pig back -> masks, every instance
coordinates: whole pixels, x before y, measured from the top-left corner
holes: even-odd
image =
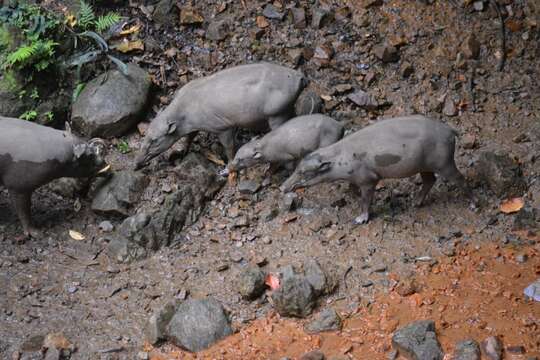
[[[265,121],[270,117],[282,114],[292,106],[296,100],[305,83],[304,77],[300,72],[281,66],[265,63],[244,65],[224,70],[207,77],[193,81],[182,88],[176,96],[180,100],[176,105],[182,108],[183,112],[189,114],[188,119],[193,127],[199,130],[218,132],[231,127],[254,128],[260,128],[260,121]]]
[[[72,159],[72,148],[73,140],[71,135],[65,132],[23,120],[11,118],[0,117],[0,155],[4,158],[9,157],[13,162],[24,161],[39,163],[54,160],[63,163]]]

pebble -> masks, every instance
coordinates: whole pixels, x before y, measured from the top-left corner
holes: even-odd
[[[502,359],[502,345],[498,337],[492,336],[487,338],[481,342],[481,348],[482,352],[487,359],[492,360],[498,360]]]
[[[106,221],[103,221],[98,225],[100,230],[103,232],[109,232],[113,231],[114,227],[112,223],[110,221],[104,220]]]

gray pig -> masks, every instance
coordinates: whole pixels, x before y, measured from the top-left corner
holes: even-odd
[[[410,177],[420,172],[423,184],[418,200],[418,205],[422,204],[436,180],[434,173],[440,174],[445,178],[455,182],[468,193],[463,175],[457,170],[454,159],[455,141],[456,131],[444,124],[418,115],[382,120],[345,137],[339,142],[311,153],[302,160],[295,171],[282,186],[282,191],[287,192],[298,188],[336,180],[347,180],[358,190],[361,197],[361,214],[355,219],[355,223],[367,223],[369,219],[369,210],[377,183],[380,179]]]
[[[234,159],[229,166],[230,171],[237,171],[264,162],[268,162],[275,166],[276,165],[299,160],[309,153],[317,149],[331,145],[342,138],[344,130],[342,125],[330,117],[320,114],[314,114],[301,116],[291,119],[283,125],[265,135],[263,138],[256,138],[242,146],[238,151]]]
[[[197,131],[204,131],[217,134],[220,141],[223,145],[229,161],[234,158],[234,132],[236,128],[245,128],[258,130],[275,129],[293,116],[295,101],[306,84],[306,80],[300,72],[284,67],[267,63],[259,63],[233,67],[216,73],[210,76],[192,81],[179,90],[172,101],[151,123],[139,154],[136,160],[137,168],[143,167],[153,158],[164,152],[183,136],[190,135],[189,140],[193,138]]]
[[[25,235],[30,236],[35,236],[39,233],[31,226],[31,195],[35,189],[57,178],[64,177],[89,177],[105,171],[108,167],[103,158],[104,145],[99,138],[86,142],[67,131],[61,131],[19,119],[0,117],[0,184],[6,187],[14,204],[17,214],[22,224]]]

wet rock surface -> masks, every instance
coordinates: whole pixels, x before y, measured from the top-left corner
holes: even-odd
[[[190,351],[199,351],[206,348],[215,342],[233,333],[228,316],[220,303],[213,299],[205,299],[203,300],[188,300],[178,305],[175,313],[168,325],[167,330],[168,337],[177,345]]]
[[[98,137],[109,138],[123,135],[137,124],[142,119],[148,99],[151,83],[148,73],[143,69],[131,63],[128,67],[128,76],[123,75],[119,70],[112,70],[99,76],[87,84],[73,105],[71,119],[74,130],[87,137]]]

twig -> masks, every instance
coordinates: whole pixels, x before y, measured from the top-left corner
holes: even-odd
[[[506,44],[505,25],[503,17],[498,2],[495,0],[489,0],[495,9],[499,18],[501,24],[500,28],[501,34],[501,58],[498,65],[498,71],[503,71],[505,65],[506,59]]]
[[[473,64],[471,67],[471,75],[469,81],[469,90],[471,98],[471,103],[472,107],[471,108],[472,112],[476,112],[476,107],[474,83],[474,78],[476,70],[476,64]]]
[[[347,280],[347,276],[349,273],[353,268],[352,266],[349,266],[346,270],[343,276],[343,282],[345,286],[346,289],[348,289],[348,286],[346,280]]]

